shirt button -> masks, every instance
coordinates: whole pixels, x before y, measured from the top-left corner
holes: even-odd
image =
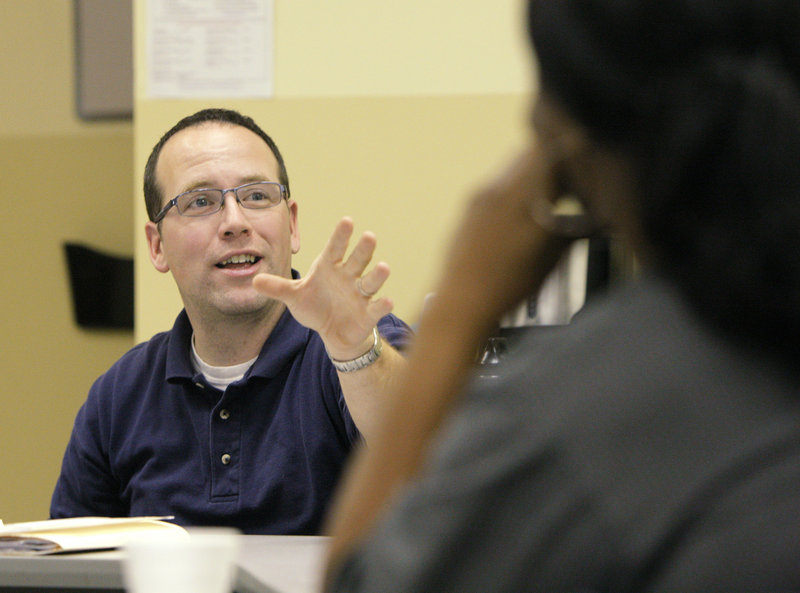
[[[231,456],[228,454],[223,454],[221,457],[221,461],[223,465],[228,465],[231,461]]]
[[[230,416],[230,412],[226,409],[221,409],[219,412],[219,417],[223,420],[227,420]]]

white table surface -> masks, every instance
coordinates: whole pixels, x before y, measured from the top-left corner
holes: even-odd
[[[322,571],[329,538],[318,536],[243,536],[243,545],[238,564],[244,570],[237,580],[241,593],[319,593]],[[23,590],[51,591],[80,589],[102,591],[123,589],[121,562],[123,551],[99,552],[31,557],[0,556],[0,591]]]
[[[281,593],[319,593],[321,585],[322,572],[328,546],[328,538],[317,536],[245,536],[246,541],[241,553],[239,564],[262,582]]]

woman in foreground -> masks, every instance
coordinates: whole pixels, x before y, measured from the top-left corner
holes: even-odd
[[[330,522],[332,542],[327,588],[335,592],[640,591],[687,592],[800,590],[800,254],[800,5],[795,1],[747,0],[642,2],[638,0],[530,0],[528,26],[539,67],[541,92],[534,109],[535,140],[506,173],[472,200],[455,237],[433,300],[422,319],[405,378],[396,386],[380,437],[357,458]],[[624,238],[642,266],[638,277],[590,304],[564,332],[535,334],[518,347],[499,383],[468,387],[475,352],[504,312],[536,289],[574,237],[602,229]],[[552,206],[566,193],[581,200],[586,216],[559,217]]]

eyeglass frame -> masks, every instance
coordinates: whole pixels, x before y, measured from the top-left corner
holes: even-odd
[[[288,188],[283,183],[268,181],[255,181],[246,183],[236,187],[224,189],[212,188],[199,188],[185,191],[179,194],[166,203],[162,209],[154,217],[153,222],[157,224],[161,222],[172,207],[177,207],[178,200],[183,196],[191,193],[207,191],[218,191],[222,193],[222,198],[219,209],[203,214],[193,216],[191,215],[186,215],[178,210],[179,216],[186,216],[189,218],[198,218],[211,215],[221,211],[224,206],[226,193],[233,192],[237,202],[241,207],[250,210],[265,210],[273,208],[281,203],[279,202],[263,208],[253,208],[245,205],[239,198],[238,191],[246,187],[259,184],[265,184],[278,186],[281,194],[281,200],[288,200],[289,196]]]

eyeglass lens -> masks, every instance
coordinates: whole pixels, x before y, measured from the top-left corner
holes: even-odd
[[[178,196],[176,205],[180,214],[186,216],[202,216],[211,214],[220,210],[224,201],[224,195],[223,190],[215,189],[204,189],[187,192]],[[281,187],[278,183],[265,182],[249,184],[233,189],[242,207],[250,209],[263,209],[272,207],[280,203],[283,196]]]

